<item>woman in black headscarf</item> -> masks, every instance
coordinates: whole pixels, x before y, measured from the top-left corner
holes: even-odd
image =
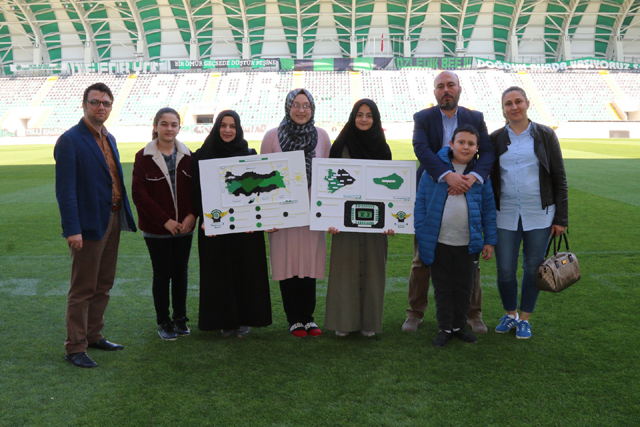
[[[382,331],[383,305],[386,275],[387,235],[394,235],[394,231],[390,229],[379,234],[350,232],[341,233],[331,226],[328,231],[333,235],[331,248],[330,265],[326,304],[325,327],[336,332],[337,336],[346,336],[349,332],[358,331],[365,336],[372,336]],[[355,103],[348,121],[331,148],[330,158],[344,158],[382,160],[391,160],[392,156],[383,131],[378,108],[372,100],[363,99]]]
[[[240,233],[205,237],[203,225],[203,213],[198,160],[254,155],[256,151],[249,148],[247,142],[244,138],[239,116],[235,111],[226,110],[219,113],[213,128],[200,149],[193,156],[192,169],[192,201],[194,209],[199,217],[198,245],[200,262],[200,292],[199,329],[205,331],[220,330],[223,337],[234,335],[240,338],[248,334],[251,326],[256,327],[268,326],[272,323],[270,295],[264,238],[263,232]]]

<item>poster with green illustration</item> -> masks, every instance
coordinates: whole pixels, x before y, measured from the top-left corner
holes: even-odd
[[[413,213],[416,189],[415,163],[410,161],[390,161],[347,159],[322,159],[314,158],[312,165],[312,172],[310,226],[312,230],[326,230],[330,227],[334,227],[341,231],[379,233],[391,229],[398,233],[412,234],[414,230],[413,223]]]
[[[301,151],[205,160],[199,162],[205,230],[206,235],[214,235],[304,226],[309,224],[309,209],[308,186],[304,156]]]

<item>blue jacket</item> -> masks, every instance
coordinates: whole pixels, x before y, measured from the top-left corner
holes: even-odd
[[[113,183],[104,155],[87,125],[82,118],[79,123],[60,136],[54,148],[54,157],[56,161],[56,196],[58,201],[64,238],[79,233],[85,240],[102,240],[110,221]],[[114,137],[108,133],[108,139],[116,164],[122,188],[121,229],[129,231],[137,231],[127,196],[118,151]]]
[[[419,111],[414,114],[413,148],[420,165],[416,174],[419,181],[425,169],[435,182],[449,168],[438,158],[437,153],[443,148],[442,143],[444,132],[441,109],[437,106]],[[479,148],[479,159],[472,170],[486,181],[492,168],[495,156],[491,140],[488,134],[486,124],[482,113],[458,106],[457,114],[458,126],[467,124],[472,125],[478,130],[480,137],[478,142]]]
[[[415,233],[419,248],[419,256],[425,265],[432,265],[434,258],[434,253],[440,231],[443,211],[448,194],[448,186],[446,182],[436,183],[426,174],[422,174],[416,198],[415,212]],[[477,183],[465,194],[468,206],[470,238],[469,253],[481,253],[485,244],[495,245],[497,241],[496,210],[492,187],[489,178],[484,185]],[[454,170],[450,158],[451,148],[445,147],[438,152],[439,161],[448,166],[448,170]],[[474,167],[473,160],[465,169],[465,175]]]

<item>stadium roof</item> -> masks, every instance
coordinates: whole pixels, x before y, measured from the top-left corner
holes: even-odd
[[[293,58],[374,56],[470,56],[519,62],[549,62],[587,56],[627,62],[640,62],[639,0],[405,0],[132,0],[110,1],[80,0],[0,0],[0,64],[77,62],[152,61],[172,59]]]

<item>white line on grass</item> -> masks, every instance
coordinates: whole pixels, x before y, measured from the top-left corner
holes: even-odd
[[[36,295],[36,290],[37,284],[41,281],[38,279],[10,279],[6,280],[0,281],[0,292],[4,291],[9,293],[10,295],[19,296],[27,296]]]

